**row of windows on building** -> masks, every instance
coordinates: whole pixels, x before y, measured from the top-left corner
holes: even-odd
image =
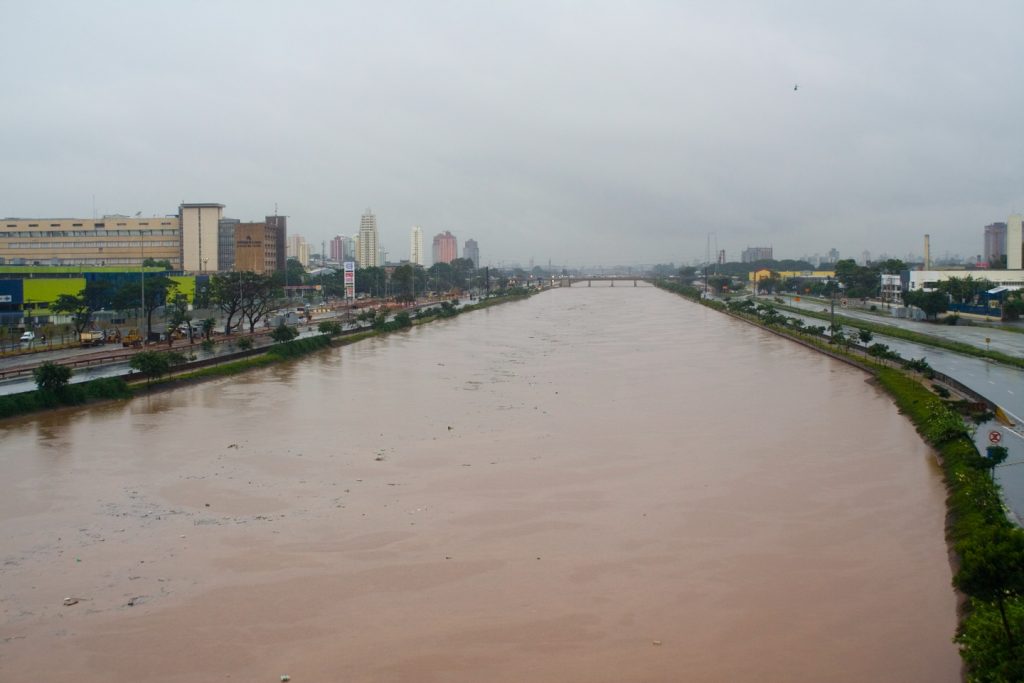
[[[0,242],[0,248],[19,249],[59,249],[82,248],[120,248],[163,247],[179,247],[179,240],[148,240],[144,241],[112,241],[68,242],[10,242],[5,245]]]
[[[59,266],[118,266],[123,265],[140,266],[143,259],[136,257],[108,257],[104,258],[68,258],[35,260],[31,259],[0,259],[0,264],[7,265],[36,265]]]
[[[106,222],[97,222],[93,224],[93,228],[102,228],[106,227]],[[175,222],[170,221],[158,223],[162,226],[174,226]],[[8,228],[18,228],[18,223],[9,223],[5,225]],[[63,223],[50,223],[48,227],[62,227]],[[84,227],[84,223],[72,223],[72,227]],[[27,227],[36,228],[41,225],[37,223],[35,224],[29,223]],[[128,223],[115,223],[115,226],[120,227],[126,227]],[[138,226],[148,226],[149,222],[139,222]]]
[[[117,236],[175,236],[180,234],[180,230],[155,228],[146,230],[77,230],[73,231],[63,230],[41,231],[7,230],[0,230],[0,236],[15,237],[31,237],[35,238],[48,237],[94,237]]]

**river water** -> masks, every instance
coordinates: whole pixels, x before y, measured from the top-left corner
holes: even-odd
[[[109,405],[0,424],[0,680],[119,681],[357,681],[957,681],[960,668],[953,638],[956,606],[943,530],[945,493],[933,455],[887,398],[857,370],[654,288],[621,286],[562,289],[260,371]]]

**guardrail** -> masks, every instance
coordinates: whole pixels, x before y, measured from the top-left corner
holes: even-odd
[[[127,358],[132,354],[124,352],[117,354],[98,356],[91,356],[78,359],[60,359],[58,364],[71,367],[87,367],[93,365],[99,365],[108,364],[123,359]],[[28,366],[21,366],[4,370],[0,370],[0,380],[9,379],[24,376],[31,375],[34,369],[42,363],[35,363]]]

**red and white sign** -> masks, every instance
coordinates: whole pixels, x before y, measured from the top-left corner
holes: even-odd
[[[989,442],[993,444],[999,444],[1002,439],[1002,433],[996,430],[989,431],[988,438]]]

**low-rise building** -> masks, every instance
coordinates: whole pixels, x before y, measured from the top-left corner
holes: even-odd
[[[86,286],[87,282],[104,282],[108,284],[111,297],[118,290],[126,286],[139,287],[141,296],[141,275],[166,275],[176,284],[176,291],[185,294],[191,303],[194,299],[197,288],[205,287],[208,277],[186,275],[156,267],[128,269],[115,267],[19,266],[0,266],[0,327],[9,330],[24,329],[57,322],[49,306],[63,294],[77,296]]]
[[[0,264],[33,266],[138,267],[146,259],[170,262],[172,269],[181,269],[181,223],[177,216],[143,218],[120,215],[106,215],[101,218],[8,218],[0,220]]]
[[[965,278],[969,275],[976,280],[984,279],[992,282],[995,287],[1002,286],[1014,289],[1024,287],[1024,270],[915,270],[913,271],[905,271],[901,276],[904,280],[904,291],[916,291],[920,290],[929,291],[936,289],[939,282],[953,278]]]

